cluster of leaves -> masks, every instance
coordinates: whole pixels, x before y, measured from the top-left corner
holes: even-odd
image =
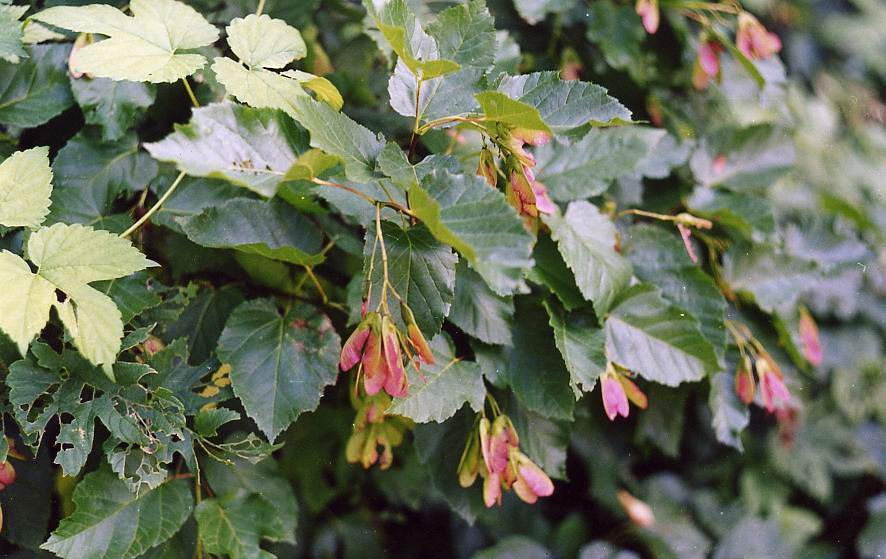
[[[3,550],[15,557],[119,558],[351,556],[602,557],[876,557],[886,552],[883,314],[886,137],[882,123],[882,50],[850,35],[858,15],[832,14],[820,28],[817,7],[772,0],[751,5],[790,40],[787,61],[806,83],[794,83],[776,53],[781,42],[736,3],[576,0],[473,0],[446,5],[400,0],[365,0],[364,5],[276,0],[139,0],[95,4],[50,0],[16,5],[0,0],[0,368],[5,435],[0,460],[14,463],[18,478],[0,493]],[[865,21],[867,33],[882,44],[880,28]]]

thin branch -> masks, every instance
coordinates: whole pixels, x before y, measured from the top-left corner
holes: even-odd
[[[196,97],[194,92],[191,87],[188,81],[187,77],[183,77],[182,80],[189,97],[195,109],[196,108],[200,108],[200,104]]]
[[[144,215],[125,231],[120,235],[123,239],[127,237],[137,230],[153,216],[168,199],[177,188],[185,176],[185,172],[183,170],[163,195]]]

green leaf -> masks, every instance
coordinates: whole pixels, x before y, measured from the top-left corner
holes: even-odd
[[[580,137],[591,127],[613,125],[631,121],[631,112],[615,99],[607,94],[606,89],[597,85],[576,80],[566,81],[561,79],[557,71],[548,71],[516,76],[503,76],[497,89],[511,98],[536,108],[544,122],[557,134]]]
[[[475,96],[487,120],[502,123],[508,126],[531,130],[538,130],[549,134],[553,133],[541,116],[537,108],[521,101],[512,99],[505,94],[497,91],[484,91]]]
[[[418,423],[443,422],[452,417],[467,402],[477,413],[483,409],[486,392],[480,367],[476,362],[462,361],[456,358],[451,340],[445,333],[435,337],[430,343],[435,360],[435,365],[422,365],[421,376],[410,369],[409,374],[410,388],[408,397],[396,399],[386,413],[405,416]]]
[[[597,314],[602,316],[611,306],[617,295],[626,288],[631,277],[631,264],[615,250],[616,242],[616,229],[609,217],[600,213],[596,206],[584,201],[570,203],[565,215],[554,214],[543,216],[543,222],[551,228],[551,233],[565,262],[575,275],[576,283],[584,297],[593,302]]]
[[[307,150],[307,142],[303,130],[295,126],[287,116],[275,111],[254,109],[230,103],[219,103],[195,109],[190,124],[177,126],[175,132],[159,142],[145,144],[145,148],[155,159],[175,163],[178,169],[194,176],[225,179],[234,184],[245,187],[265,197],[273,196],[287,171],[295,162],[300,153]]]
[[[178,52],[210,45],[218,39],[218,30],[210,24],[193,8],[174,0],[132,0],[129,5],[132,17],[111,6],[97,4],[79,7],[52,7],[31,17],[36,20],[57,27],[81,33],[93,33],[108,36],[106,40],[87,45],[78,51],[74,64],[77,71],[116,80],[159,82],[174,82],[191,74],[205,66],[206,59],[200,54]]]
[[[510,351],[507,368],[504,374],[507,382],[521,403],[529,410],[551,419],[572,420],[575,398],[570,386],[570,376],[556,347],[554,337],[548,325],[548,318],[544,310],[539,306],[518,300],[513,333],[513,347]]]
[[[457,268],[454,299],[448,319],[466,333],[486,343],[510,345],[512,321],[514,312],[513,298],[499,296],[483,281],[482,277],[469,267],[464,261],[459,261]]]
[[[375,134],[346,115],[337,111],[328,105],[305,97],[296,100],[294,118],[310,132],[310,145],[342,159],[347,177],[355,181],[368,181],[374,178],[375,165],[377,157],[385,145],[384,136],[380,134]]]
[[[146,310],[160,305],[163,301],[160,295],[165,290],[164,286],[154,283],[145,272],[139,272],[130,276],[95,284],[96,289],[108,296],[114,301],[121,313],[123,322],[127,323]]]
[[[583,392],[592,392],[598,378],[604,373],[607,363],[605,348],[605,335],[592,312],[585,310],[567,312],[554,302],[544,302],[549,318],[549,323],[554,332],[555,343],[570,374],[570,382],[577,400]]]
[[[510,417],[519,436],[521,450],[526,454],[549,475],[558,479],[567,480],[566,462],[567,456],[567,449],[570,443],[570,423],[548,419],[536,413],[531,412],[523,408],[518,404],[516,399],[511,398],[508,403],[506,412]]]
[[[273,521],[274,510],[270,506],[269,499],[257,493],[243,496],[234,496],[223,499],[214,498],[206,499],[197,506],[195,515],[199,528],[199,536],[208,553],[228,556],[232,559],[272,558],[276,556],[260,548],[260,544],[263,538],[277,540],[282,537]]]
[[[87,79],[89,78],[71,79],[71,89],[78,105],[82,108],[86,123],[100,126],[102,130],[102,140],[106,142],[119,140],[139,121],[143,112],[155,102],[156,90],[152,85],[138,82],[124,81],[116,81],[105,78]]]
[[[250,495],[264,496],[265,502],[264,508],[272,513],[265,516],[267,534],[266,538],[295,544],[295,535],[297,523],[298,504],[289,481],[280,471],[277,461],[273,460],[251,463],[243,459],[233,459],[232,463],[226,464],[216,461],[210,461],[205,468],[206,478],[218,498],[227,499]]]
[[[28,48],[29,57],[17,64],[0,60],[0,123],[20,127],[34,127],[46,123],[74,104],[70,89],[67,68],[69,49],[66,45],[38,45]]]
[[[403,302],[410,306],[418,326],[429,339],[440,331],[444,317],[449,314],[455,281],[455,268],[458,258],[449,247],[437,241],[423,225],[404,230],[394,223],[384,221],[381,227],[387,252],[389,281]],[[376,243],[376,232],[371,228],[367,233],[364,255],[363,275],[372,283],[373,289],[368,300],[367,308],[375,309],[380,300],[384,274],[380,244]],[[389,292],[387,303],[392,314],[400,320],[400,301]],[[375,263],[371,264],[374,251]]]
[[[170,480],[153,490],[144,491],[136,495],[132,494],[124,483],[109,473],[97,472],[85,477],[75,488],[73,499],[77,509],[72,515],[62,520],[59,526],[41,547],[65,559],[128,559],[136,557],[173,536],[192,512],[193,504],[189,480]]]
[[[240,62],[223,57],[215,58],[212,68],[218,79],[235,98],[253,107],[280,109],[292,113],[292,100],[300,96],[307,96],[298,81],[269,70],[283,68],[294,60],[303,58],[307,52],[305,44],[298,30],[278,19],[273,19],[266,15],[259,16],[252,14],[244,18],[235,18],[227,28],[228,43]]]
[[[26,262],[16,255],[5,250],[0,253],[0,282],[4,287],[0,297],[0,328],[17,346],[21,354],[25,356],[30,341],[42,330],[49,318],[49,312],[52,305],[56,300],[55,287],[45,279],[32,273]]]
[[[300,413],[316,409],[324,388],[336,381],[340,341],[327,317],[306,304],[297,303],[283,316],[270,299],[260,299],[241,304],[230,316],[219,340],[217,352],[220,360],[232,366],[231,378],[235,394],[241,400],[248,415],[255,420],[259,428],[272,442]]]
[[[521,535],[510,535],[503,538],[495,544],[481,551],[474,555],[474,559],[547,559],[552,556],[551,552],[541,544],[529,537]]]
[[[650,384],[647,388],[648,406],[640,416],[638,429],[641,440],[649,441],[657,447],[667,456],[673,458],[678,458],[684,433],[685,411],[688,392],[682,389],[665,387],[657,384]]]
[[[112,143],[101,143],[95,130],[84,129],[70,140],[58,153],[53,163],[55,185],[52,196],[52,205],[49,219],[50,223],[80,223],[107,229],[113,222],[108,216],[112,210],[114,201],[126,191],[142,191],[157,174],[157,163],[149,156],[139,150],[138,138],[134,135],[127,135]]]
[[[422,179],[421,185],[414,185],[409,192],[410,208],[437,238],[457,249],[497,294],[504,295],[525,290],[523,275],[532,263],[530,258],[532,238],[523,227],[522,221],[500,191],[489,188],[480,177],[465,175],[455,175],[442,170],[433,170]]]
[[[638,284],[627,289],[614,304],[608,315],[604,325],[606,336],[606,352],[609,360],[650,380],[673,387],[683,382],[696,381],[718,369],[718,360],[711,345],[701,334],[697,320],[686,312],[670,305],[663,299],[659,290],[650,284]]]
[[[316,265],[323,261],[323,256],[319,253],[322,247],[322,232],[300,213],[282,200],[276,199],[267,202],[247,199],[233,199],[219,206],[210,206],[199,215],[188,218],[176,218],[190,240],[202,246],[214,248],[233,248],[237,250],[299,265]]]
[[[536,178],[546,186],[552,198],[559,201],[583,199],[603,194],[615,178],[634,173],[643,159],[661,139],[668,136],[664,130],[639,127],[620,127],[616,128],[591,130],[582,140],[569,144],[556,140],[535,149],[537,165],[535,169]]]
[[[740,436],[742,431],[746,428],[750,420],[749,408],[740,401],[735,391],[734,377],[724,371],[712,376],[708,401],[712,414],[712,424],[717,440],[738,450],[743,452],[743,447]]]
[[[0,225],[8,227],[24,227],[37,228],[43,221],[49,212],[50,196],[52,189],[52,172],[49,166],[48,147],[39,147],[14,153],[0,164]]]
[[[768,313],[778,312],[787,316],[791,315],[798,298],[820,275],[814,263],[792,257],[779,251],[775,246],[766,244],[751,248],[737,244],[724,254],[724,279],[733,291],[749,296],[760,308]]]

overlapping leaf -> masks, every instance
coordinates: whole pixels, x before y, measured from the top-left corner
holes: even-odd
[[[230,103],[219,103],[196,109],[189,124],[178,126],[177,131],[158,142],[145,144],[145,148],[155,159],[175,163],[180,170],[194,176],[221,178],[267,197],[274,195],[285,174],[295,162],[299,154],[307,149],[307,139],[303,130],[293,124],[286,116],[274,111],[253,109]]]
[[[542,219],[551,228],[552,238],[557,242],[559,250],[566,263],[575,275],[575,280],[584,297],[593,302],[597,314],[602,316],[611,306],[615,298],[627,285],[631,277],[631,264],[615,250],[616,240],[616,232],[613,222],[589,202],[579,201],[570,204],[565,215],[548,215]]]

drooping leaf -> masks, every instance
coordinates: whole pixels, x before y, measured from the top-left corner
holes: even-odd
[[[285,315],[281,315],[272,300],[260,299],[243,303],[230,316],[220,337],[217,350],[220,360],[232,366],[231,378],[235,394],[242,401],[248,415],[255,420],[262,432],[272,441],[302,412],[314,410],[318,404],[324,388],[336,380],[340,341],[327,317],[306,304],[295,304]]]
[[[194,508],[188,480],[170,480],[153,490],[145,491],[137,495],[131,493],[125,483],[108,473],[96,472],[87,476],[78,484],[73,497],[77,510],[69,517],[64,519],[48,540],[41,548],[52,552],[65,559],[132,559],[170,538],[181,527]]]
[[[0,123],[13,126],[24,127],[39,126],[60,114],[74,103],[70,89],[66,66],[69,49],[64,45],[36,45],[28,48],[28,58],[16,64],[6,61],[0,61]]]
[[[187,218],[179,217],[177,221],[190,240],[202,246],[217,248],[229,248],[299,265],[315,265],[323,261],[323,256],[319,253],[322,246],[322,232],[302,214],[281,200],[262,201],[243,199],[233,199],[219,206],[210,206],[197,216]]]
[[[607,362],[605,350],[605,334],[593,314],[584,309],[568,312],[552,302],[545,302],[544,306],[548,313],[550,325],[554,332],[554,341],[570,374],[570,383],[577,399],[584,392],[592,391],[598,379],[606,369]]]
[[[425,465],[433,494],[444,500],[454,511],[468,522],[474,522],[483,509],[482,491],[476,487],[466,490],[460,487],[456,473],[467,437],[474,426],[475,414],[466,406],[451,419],[442,423],[431,422],[417,425],[414,431],[415,448],[420,462]]]
[[[486,393],[479,365],[474,362],[459,360],[455,355],[452,343],[446,334],[440,334],[429,342],[435,359],[435,365],[422,365],[421,376],[415,373],[411,368],[408,372],[410,384],[408,397],[395,399],[386,413],[405,416],[419,423],[436,422],[443,422],[451,418],[466,402],[476,411],[482,410]]]
[[[74,137],[61,149],[53,162],[54,186],[49,223],[79,223],[107,229],[116,221],[109,219],[114,201],[126,191],[134,192],[144,190],[157,173],[157,163],[146,154],[139,151],[138,138],[134,135],[126,135],[114,142],[102,143],[94,130],[86,129]]]
[[[524,452],[551,477],[566,480],[567,476],[566,466],[567,448],[570,443],[570,422],[549,419],[539,414],[527,410],[520,405],[515,398],[508,401],[507,412],[512,421],[519,436],[520,448]]]
[[[81,72],[117,80],[157,82],[173,82],[190,75],[204,66],[206,59],[200,54],[179,52],[211,45],[218,39],[218,30],[204,19],[195,9],[175,0],[133,0],[129,6],[132,16],[128,16],[116,8],[99,4],[77,7],[62,6],[48,9],[31,16],[36,20],[57,27],[83,33],[93,33],[108,36],[105,40],[84,47],[76,54],[75,69]]]
[[[448,319],[466,333],[486,343],[510,345],[512,321],[514,312],[513,298],[498,295],[483,281],[482,277],[469,267],[464,261],[459,261],[457,268],[454,299]]]
[[[648,284],[639,284],[629,288],[620,296],[611,309],[604,324],[606,335],[606,352],[609,360],[650,380],[673,387],[683,382],[696,381],[717,370],[718,360],[710,343],[703,337],[697,320],[686,312],[670,305],[663,299],[659,290]]]
[[[145,144],[145,148],[155,159],[175,163],[179,169],[193,176],[220,178],[249,189],[265,197],[273,196],[287,171],[296,161],[298,154],[307,150],[307,140],[303,130],[296,126],[283,114],[275,111],[254,109],[230,103],[218,103],[194,110],[190,124],[177,126],[177,131],[158,142]]]
[[[712,424],[717,440],[738,450],[743,452],[743,447],[740,435],[750,420],[750,414],[747,406],[740,401],[735,391],[734,377],[730,373],[722,372],[713,376],[710,381],[710,391],[708,399],[708,404],[712,413]]]
[[[71,79],[71,89],[77,104],[81,107],[87,124],[99,125],[102,129],[102,140],[106,142],[116,141],[123,137],[130,128],[138,122],[143,112],[154,103],[156,92],[152,85],[138,82],[126,81],[116,81],[106,78],[87,79],[89,78]]]
[[[410,306],[418,326],[428,338],[434,337],[440,330],[443,320],[449,313],[454,293],[456,256],[449,247],[437,241],[424,226],[412,227],[405,230],[390,222],[382,222],[382,232],[387,253],[389,282],[404,303]],[[368,300],[367,309],[374,310],[380,302],[384,273],[381,248],[374,229],[370,229],[367,234],[364,256],[363,274],[374,286]],[[387,304],[393,316],[400,318],[400,302],[393,293],[387,292]]]
[[[523,274],[531,265],[530,257],[532,238],[523,227],[521,220],[500,191],[489,188],[480,177],[465,175],[455,175],[445,171],[434,170],[425,176],[420,185],[414,185],[409,192],[410,207],[436,237],[457,249],[497,294],[505,295],[524,290]]]
[[[568,136],[579,137],[591,127],[617,124],[631,121],[631,112],[615,99],[607,94],[606,89],[597,85],[580,81],[563,81],[556,71],[547,71],[517,76],[504,76],[498,85],[498,90],[511,98],[536,108],[544,121],[554,133]]]
[[[608,216],[600,213],[596,206],[584,201],[570,203],[565,215],[554,214],[544,216],[543,221],[550,227],[552,238],[557,242],[559,250],[564,260],[575,275],[575,280],[584,297],[593,302],[597,315],[603,315],[611,306],[615,298],[627,285],[631,276],[631,264],[615,250],[616,242],[616,230]]]
[[[14,153],[0,164],[0,225],[8,227],[26,227],[35,228],[41,224],[49,212],[50,195],[52,190],[52,172],[49,166],[48,148],[40,147]]]

